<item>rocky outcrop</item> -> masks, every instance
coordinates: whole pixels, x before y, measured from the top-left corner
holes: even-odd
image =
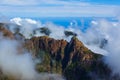
[[[50,72],[60,73],[63,74],[67,79],[68,80],[97,80],[99,78],[101,80],[109,80],[111,79],[111,75],[112,71],[110,69],[103,61],[103,56],[99,54],[96,54],[94,53],[84,46],[82,42],[80,41],[75,37],[72,38],[70,42],[64,41],[66,40],[56,40],[47,36],[43,36],[39,37],[34,37],[28,40],[26,40],[26,44],[25,45],[27,49],[34,53],[34,57],[38,57],[41,54],[46,55],[48,56],[44,57],[48,59],[43,59],[43,63],[38,64],[37,67],[38,71],[43,72],[41,71]],[[39,57],[42,58],[43,56]]]
[[[65,47],[67,46],[68,42],[64,40],[56,40],[52,38],[50,38],[47,36],[44,36],[40,37],[34,37],[29,40],[26,40],[25,47],[31,52],[32,52],[34,57],[41,58],[43,59],[43,64],[40,66],[44,65],[48,67],[42,71],[52,72],[61,73],[62,73],[62,65],[61,63],[64,57]],[[44,66],[41,68],[45,68]]]
[[[65,48],[68,42],[64,40],[56,40],[52,38],[49,38],[48,36],[45,36],[41,37],[34,37],[29,40],[26,40],[26,47],[30,50],[34,50],[34,52],[33,52],[36,57],[37,55],[38,54],[40,50],[42,50],[51,54],[51,56],[56,56],[58,54],[62,54],[60,53],[64,52],[64,48]],[[62,56],[61,56],[62,58],[64,57]]]
[[[13,39],[14,37],[13,33],[7,29],[5,27],[7,26],[3,23],[0,23],[0,27],[1,37],[3,35],[5,37],[10,37],[8,38]]]

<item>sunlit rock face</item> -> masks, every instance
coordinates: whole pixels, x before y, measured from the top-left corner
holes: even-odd
[[[47,36],[42,36],[40,37],[34,37],[28,40],[26,40],[26,48],[27,46],[28,50],[33,51],[35,57],[43,57],[44,54],[43,62],[45,62],[41,64],[45,65],[43,69],[43,66],[40,64],[38,64],[37,68],[39,71],[43,71],[52,72],[63,74],[66,78],[68,80],[95,80],[102,79],[107,80],[113,78],[114,80],[118,80],[114,78],[117,75],[111,75],[112,71],[108,66],[108,65],[104,63],[103,58],[104,60],[104,56],[100,55],[101,54],[96,54],[94,53],[84,46],[82,42],[80,41],[75,37],[72,38],[70,42],[68,42],[64,40],[56,40]],[[38,56],[41,54],[43,54],[42,56]],[[46,65],[46,69],[45,67]]]

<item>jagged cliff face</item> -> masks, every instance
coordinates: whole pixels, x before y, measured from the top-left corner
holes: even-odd
[[[72,38],[70,42],[68,42],[65,40],[56,40],[47,36],[35,37],[30,38],[32,39],[25,39],[25,38],[22,34],[16,33],[14,34],[8,30],[3,26],[5,26],[4,24],[0,24],[0,33],[1,31],[3,35],[10,38],[11,39],[22,40],[23,46],[24,47],[29,51],[33,53],[32,54],[34,57],[35,60],[37,57],[36,65],[36,69],[38,72],[42,72],[57,73],[64,75],[67,80],[103,80],[119,80],[120,78],[116,77],[118,76],[113,76],[111,75],[112,71],[111,70],[103,61],[103,56],[98,54],[96,54],[94,53],[84,46],[82,42],[80,41],[75,37]],[[2,71],[0,71],[0,80],[10,80],[12,79],[7,76],[4,76],[2,73]]]
[[[102,60],[103,55],[96,54],[94,53],[84,46],[82,42],[80,41],[75,37],[72,38],[70,42],[68,42],[64,40],[56,40],[52,38],[50,38],[46,36],[41,36],[43,37],[34,37],[26,41],[25,45],[27,49],[34,53],[33,55],[36,57],[37,57],[41,54],[45,55],[43,56],[39,56],[41,57],[39,58],[44,57],[43,62],[43,63],[38,64],[37,69],[38,71],[42,72],[53,72],[63,74],[67,79],[68,80],[95,80],[99,78],[99,79],[110,80],[111,76],[111,71],[108,67]]]
[[[60,53],[64,52],[64,48],[66,47],[67,43],[67,41],[63,40],[55,40],[52,38],[47,37],[49,36],[44,36],[42,37],[34,37],[29,40],[26,40],[26,47],[31,50],[32,50],[35,56],[37,56],[37,52],[38,54],[40,50],[42,50],[49,53],[53,56],[55,56]]]
[[[42,68],[41,69],[39,67],[40,71],[42,69],[42,71],[61,73],[62,73],[62,63],[61,63],[64,58],[65,47],[67,46],[68,42],[64,40],[56,40],[52,38],[49,38],[48,36],[45,36],[41,37],[34,37],[30,39],[25,41],[25,47],[32,52],[34,57],[41,58],[42,58],[43,63],[40,65],[37,66]],[[47,67],[45,69],[44,65],[45,66]],[[44,66],[42,66],[43,64]]]

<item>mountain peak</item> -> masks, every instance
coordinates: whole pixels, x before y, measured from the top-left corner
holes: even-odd
[[[103,56],[99,54],[96,54],[90,50],[86,47],[84,45],[81,41],[79,41],[77,37],[74,36],[72,37],[70,42],[65,41],[67,40],[60,39],[62,40],[57,40],[48,36],[41,36],[39,37],[33,37],[30,39],[24,39],[23,46],[30,52],[31,52],[34,58],[39,60],[36,65],[36,69],[39,73],[40,72],[57,73],[62,74],[66,77],[67,80],[97,80],[98,78],[102,80],[110,80],[112,71],[111,70],[108,66],[108,65],[103,62]],[[25,38],[22,34],[16,33],[18,34],[14,34],[5,28],[5,24],[0,24],[0,32],[4,33],[3,34],[3,36],[9,37],[13,39],[20,39]],[[97,76],[97,78],[93,76],[93,75]],[[112,79],[117,80],[119,79],[114,79],[114,78]],[[118,78],[120,79],[119,76]],[[1,72],[0,74],[2,74]],[[1,80],[1,76],[0,78]],[[15,37],[16,36],[18,37]]]

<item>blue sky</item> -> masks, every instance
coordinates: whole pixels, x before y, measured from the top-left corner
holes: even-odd
[[[120,11],[120,0],[4,0],[0,1],[0,14],[5,16],[12,17],[114,17],[118,15],[119,15]]]

